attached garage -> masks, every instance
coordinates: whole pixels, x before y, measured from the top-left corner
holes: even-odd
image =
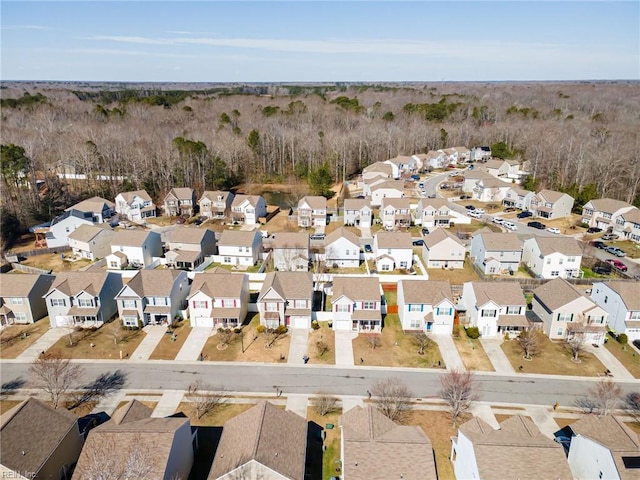
[[[352,321],[349,317],[349,319],[339,319],[341,320],[335,319],[333,321],[333,329],[336,330],[347,331],[351,331],[352,329]]]
[[[291,325],[295,328],[310,328],[310,317],[306,316],[292,316],[291,319]]]
[[[209,316],[197,316],[191,318],[191,323],[194,328],[198,327],[205,328],[213,328],[213,318]]]
[[[55,318],[55,326],[58,327],[64,327],[69,326],[73,324],[73,317],[71,316],[61,315],[57,315]]]

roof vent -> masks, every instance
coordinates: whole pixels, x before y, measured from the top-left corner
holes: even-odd
[[[21,453],[21,455],[25,456],[26,455],[26,451],[22,450]]]
[[[276,458],[278,456],[278,452],[276,452],[275,454]]]

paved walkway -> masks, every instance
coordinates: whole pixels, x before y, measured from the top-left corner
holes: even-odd
[[[215,333],[212,329],[205,327],[194,327],[191,331],[185,342],[175,358],[176,361],[190,361],[199,360],[202,349],[210,336]]]
[[[159,325],[146,325],[143,329],[146,335],[135,351],[134,351],[130,358],[135,361],[139,361],[148,360],[151,355],[160,341],[167,332],[167,326]]]
[[[606,368],[612,373],[614,378],[630,380],[636,378],[630,374],[619,360],[603,345],[597,348],[596,348],[591,345],[587,345],[585,350],[595,355]]]
[[[287,394],[286,409],[295,413],[306,419],[307,416],[308,395],[302,394]]]
[[[105,412],[109,415],[112,416],[114,412],[117,408],[120,403],[124,401],[127,401],[126,397],[127,393],[123,390],[119,390],[112,394],[102,398],[96,405],[92,412],[92,413]]]
[[[560,429],[558,425],[555,421],[546,407],[532,406],[526,407],[526,414],[531,417],[535,424],[536,424],[543,434],[552,439],[554,438],[554,433]]]
[[[349,331],[335,331],[336,366],[354,366],[352,340],[357,337],[357,333]]]
[[[44,351],[45,352],[61,338],[69,333],[69,329],[62,327],[58,328],[51,328],[31,345],[31,346],[24,350],[21,354],[16,357],[16,360],[30,362],[34,360]]]
[[[472,406],[471,412],[474,416],[479,418],[486,422],[495,429],[499,428],[499,424],[489,404],[477,403],[477,402]]]
[[[176,412],[185,392],[181,390],[165,390],[151,416],[163,418],[172,415]]]
[[[432,335],[432,338],[438,345],[446,368],[450,370],[454,369],[465,370],[465,368],[458,351],[451,336],[447,334],[448,335]]]
[[[501,338],[480,338],[480,341],[492,364],[495,369],[496,373],[507,375],[512,375],[516,373],[500,346],[504,340]]]
[[[364,397],[358,396],[341,396],[342,404],[342,412],[344,413],[350,410],[356,406],[364,407]],[[363,395],[366,395],[366,392],[363,392]]]
[[[309,330],[305,328],[291,328],[290,330],[291,334],[290,347],[288,355],[287,363],[299,365],[304,364],[303,357],[307,355],[307,347]]]

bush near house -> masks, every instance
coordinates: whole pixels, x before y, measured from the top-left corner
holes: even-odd
[[[479,327],[468,327],[464,329],[468,337],[472,339],[478,339],[480,336],[480,332],[478,328]]]
[[[628,342],[628,336],[624,333],[620,333],[616,338],[617,341],[622,344],[627,344]]]

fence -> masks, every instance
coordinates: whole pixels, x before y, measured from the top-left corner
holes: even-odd
[[[17,252],[10,250],[5,253],[5,257],[8,257],[12,256],[17,257],[27,257],[45,254],[54,253],[60,253],[64,252],[71,251],[71,246],[61,246],[59,247],[48,248],[36,249],[27,251]]]
[[[51,274],[53,270],[46,270],[28,266],[22,265],[18,263],[11,263],[11,267],[15,270],[20,271],[24,273],[47,274]]]

